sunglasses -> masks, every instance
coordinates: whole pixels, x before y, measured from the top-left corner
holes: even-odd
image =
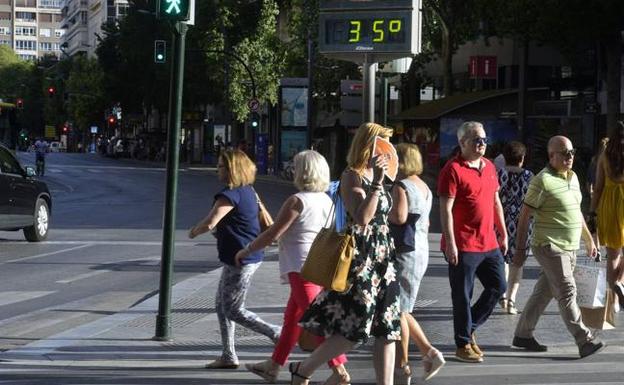
[[[562,156],[566,158],[570,158],[574,157],[576,153],[576,149],[568,149],[570,150],[559,151],[558,153]]]
[[[487,137],[477,137],[472,139],[473,144],[478,145],[487,145],[489,141],[489,138]]]

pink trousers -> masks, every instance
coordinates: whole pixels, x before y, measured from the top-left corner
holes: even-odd
[[[321,287],[303,279],[299,273],[292,272],[288,274],[291,291],[284,315],[284,320],[280,338],[275,348],[272,356],[272,360],[281,366],[285,365],[289,355],[296,344],[302,330],[298,323],[304,312],[322,289]],[[342,354],[327,362],[330,367],[334,367],[345,363],[347,360],[346,355]],[[323,337],[318,336],[316,341],[320,344],[324,341]]]

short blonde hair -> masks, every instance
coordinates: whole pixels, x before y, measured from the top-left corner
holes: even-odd
[[[405,177],[413,175],[418,175],[422,174],[423,170],[423,166],[422,157],[418,146],[413,144],[405,143],[399,143],[396,147],[399,163],[398,172]]]
[[[394,130],[375,123],[362,123],[356,132],[350,147],[347,158],[347,167],[359,173],[360,173],[365,169],[370,159],[372,151],[372,146],[375,136],[379,136],[383,138],[388,138],[392,136]]]
[[[226,150],[220,155],[220,159],[223,163],[227,175],[226,178],[227,184],[230,189],[252,184],[254,183],[256,174],[256,166],[242,150]]]
[[[307,150],[297,153],[293,159],[294,163],[294,184],[300,191],[319,192],[323,192],[327,190],[330,182],[330,171],[329,166],[325,158],[319,153],[313,150]]]

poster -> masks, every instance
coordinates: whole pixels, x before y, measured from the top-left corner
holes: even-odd
[[[283,162],[290,160],[299,152],[307,148],[306,146],[307,138],[307,131],[291,130],[283,130],[281,134],[280,157]]]
[[[281,127],[307,127],[307,115],[308,93],[307,88],[300,87],[294,88],[282,87],[281,108]]]

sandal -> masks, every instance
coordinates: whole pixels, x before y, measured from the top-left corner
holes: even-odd
[[[395,368],[394,373],[394,384],[397,385],[411,385],[411,380],[412,374],[411,369],[408,363],[407,363],[402,366],[398,368]]]
[[[446,363],[443,356],[441,352],[434,348],[431,348],[427,354],[423,357],[424,373],[422,378],[424,382],[430,379],[438,373],[439,371]]]
[[[207,369],[236,369],[240,366],[238,362],[230,361],[225,361],[220,358],[219,358],[205,365],[206,370]]]
[[[516,307],[515,308],[515,304],[513,300],[508,300],[507,311],[508,314],[515,315],[520,313]]]
[[[307,377],[302,375],[298,373],[298,371],[301,365],[301,362],[291,362],[289,365],[289,371],[291,374],[291,380],[290,384],[295,385],[295,377],[300,379],[303,380],[302,384],[307,385],[311,377]]]
[[[263,378],[269,383],[275,383],[277,380],[279,369],[272,371],[270,369],[270,365],[272,361],[263,361],[253,364],[245,364],[245,368],[252,373],[257,375]]]

